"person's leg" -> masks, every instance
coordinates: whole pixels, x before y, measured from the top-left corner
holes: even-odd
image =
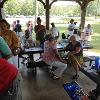
[[[75,69],[75,73],[76,73],[74,77],[73,78],[75,79],[79,77],[79,70],[80,64],[78,62],[76,57],[72,54],[68,54],[68,61],[71,61],[71,64],[74,69]]]
[[[74,65],[73,68],[75,69],[75,73],[76,73],[73,77],[73,79],[77,79],[79,76],[79,69],[78,65]]]
[[[65,64],[59,61],[55,61],[54,63],[53,61],[51,65],[57,67],[57,69],[52,73],[55,75],[59,77],[61,77],[63,73],[67,67],[67,64]]]

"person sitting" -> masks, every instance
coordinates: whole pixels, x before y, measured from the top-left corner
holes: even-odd
[[[77,79],[79,76],[79,69],[83,63],[83,50],[80,42],[78,41],[76,41],[76,39],[74,35],[73,34],[70,38],[70,41],[68,45],[66,46],[65,51],[69,51],[68,56],[68,62],[70,62],[74,68],[76,72],[76,74],[73,78],[73,79]]]
[[[93,34],[93,30],[90,24],[88,24],[84,31],[85,37],[86,42],[87,41],[91,41],[91,35]]]
[[[57,45],[55,40],[53,36],[51,34],[47,34],[45,37],[44,48],[44,52],[42,56],[44,62],[49,65],[52,66],[54,66],[58,68],[56,70],[52,72],[53,74],[53,79],[59,79],[62,75],[65,70],[66,70],[67,66],[66,61],[63,60],[59,54],[57,49]]]
[[[34,45],[35,45],[33,40],[31,36],[30,37],[30,33],[29,30],[25,30],[25,34],[22,38],[22,42],[21,42],[22,44],[22,48],[27,48],[34,47]]]

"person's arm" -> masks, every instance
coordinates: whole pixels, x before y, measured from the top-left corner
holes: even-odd
[[[12,55],[12,53],[10,49],[5,41],[1,36],[0,38],[0,52],[3,58],[7,59],[8,60]]]
[[[74,51],[71,52],[74,54],[76,54],[80,52],[81,48],[81,43],[77,43],[76,47]]]
[[[89,35],[93,35],[93,29],[91,29],[91,34]]]
[[[36,33],[37,32],[36,29],[36,24],[34,27],[34,32]]]
[[[53,49],[56,56],[61,62],[66,63],[67,63],[67,62],[63,60],[59,54],[59,53],[56,47],[57,47],[55,43],[54,45],[54,48]]]
[[[70,43],[65,47],[65,51],[70,51],[71,44]]]
[[[62,59],[62,58],[59,54],[58,50],[56,49],[54,49],[54,52],[56,56],[61,62],[66,63],[68,63],[66,61]]]
[[[81,48],[80,47],[76,47],[75,51],[72,51],[73,54],[76,54],[80,52]]]
[[[11,50],[14,50],[20,47],[20,42],[18,37],[15,32],[12,31],[12,41]]]

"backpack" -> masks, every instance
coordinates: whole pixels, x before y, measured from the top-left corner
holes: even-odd
[[[7,61],[6,59],[0,58],[0,94],[1,94],[7,91],[13,82],[16,78],[18,74],[18,70],[15,65],[12,64]]]

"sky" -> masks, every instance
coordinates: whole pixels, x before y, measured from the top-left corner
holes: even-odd
[[[69,5],[76,6],[78,4],[76,2],[72,1],[73,2],[69,1],[57,1],[56,3],[55,1],[53,5],[60,6],[65,6]]]
[[[60,6],[65,6],[69,5],[76,6],[78,4],[76,2],[72,1],[56,1],[58,2],[54,2],[53,5]],[[18,1],[24,2],[26,0],[20,0]],[[44,1],[46,0],[42,0]],[[53,0],[49,0],[51,1]],[[0,1],[1,1],[2,0],[0,0]]]

